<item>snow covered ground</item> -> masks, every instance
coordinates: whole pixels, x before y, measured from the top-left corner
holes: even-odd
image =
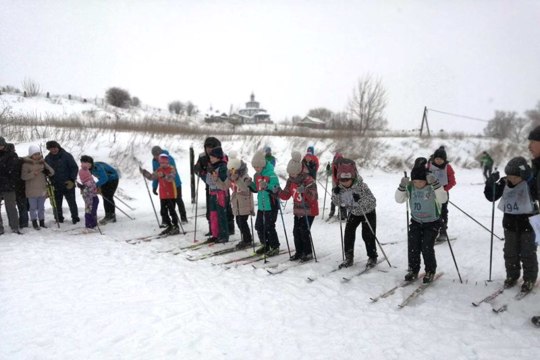
[[[278,275],[269,275],[262,262],[230,267],[218,264],[250,253],[246,251],[195,261],[186,259],[231,245],[217,245],[174,255],[162,251],[191,244],[194,239],[202,240],[207,227],[204,217],[198,217],[197,232],[131,245],[124,240],[159,232],[142,179],[125,163],[121,163],[124,173],[118,195],[134,209],[132,221],[118,212],[118,222],[101,227],[104,234],[80,234],[80,225],[62,224],[61,230],[54,227],[51,210],[47,209],[46,217],[50,227],[40,231],[25,229],[23,237],[6,232],[0,239],[0,359],[336,359],[537,359],[540,348],[540,336],[528,319],[540,310],[537,293],[517,302],[511,299],[517,288],[498,297],[496,304],[508,303],[508,310],[500,314],[493,313],[489,304],[474,308],[470,302],[479,300],[500,286],[505,275],[502,254],[503,241],[494,239],[493,282],[486,282],[489,276],[490,234],[454,207],[450,205],[449,235],[458,239],[451,244],[464,282],[460,283],[448,245],[436,246],[438,269],[444,276],[406,308],[398,309],[398,305],[415,287],[398,288],[394,295],[373,304],[369,299],[401,281],[407,269],[405,205],[395,203],[393,194],[403,173],[359,169],[377,198],[377,235],[384,248],[393,267],[383,262],[373,271],[343,283],[342,277],[359,271],[367,258],[359,229],[357,236],[355,267],[308,282],[306,277],[317,277],[335,268],[341,260],[340,222],[327,223],[318,217],[313,224],[313,238],[318,261],[292,268]],[[484,200],[481,171],[456,168],[457,185],[450,195],[451,201],[489,228],[491,220],[491,203]],[[189,140],[181,140],[168,147],[176,158],[184,182],[183,191],[190,221],[184,228],[193,231],[195,209],[189,202],[188,152]],[[97,141],[89,146],[74,141],[64,144],[78,157],[83,151],[101,160],[120,161],[118,148]],[[279,155],[278,171],[283,175],[291,145],[280,139],[268,140]],[[146,167],[150,166],[149,145],[131,147],[131,160],[143,160]],[[292,248],[292,210],[290,202],[284,210],[285,227]],[[268,266],[278,263],[277,271],[287,263],[288,254],[270,259]],[[500,212],[496,211],[495,234],[503,238]],[[283,228],[278,218],[277,229],[283,249],[287,249]],[[198,213],[204,213],[204,191],[202,185]],[[249,160],[252,153],[244,144],[239,153]],[[324,177],[319,190],[321,213],[324,199]],[[28,144],[17,144],[18,153],[25,155]],[[223,144],[227,152],[235,146],[232,141]],[[330,154],[324,154],[323,162],[329,160]],[[239,240],[238,230],[231,240]],[[194,148],[203,147],[198,140]]]

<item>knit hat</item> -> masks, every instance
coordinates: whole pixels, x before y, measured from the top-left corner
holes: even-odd
[[[529,133],[528,140],[539,141],[540,141],[540,125],[536,127]]]
[[[80,159],[81,164],[82,163],[85,162],[83,163],[88,163],[92,165],[93,165],[94,161],[92,157],[86,155],[82,155]]]
[[[89,181],[93,180],[91,173],[88,169],[84,168],[81,168],[79,171],[79,177],[81,181],[83,184],[88,182]]]
[[[531,174],[531,169],[527,162],[526,158],[519,156],[521,157],[515,157],[511,159],[505,167],[504,171],[505,171],[506,175],[511,175],[518,176],[524,179],[528,179]]]
[[[37,153],[41,154],[41,152],[40,148],[36,145],[30,145],[28,151],[28,156],[31,156]]]
[[[229,159],[227,165],[227,169],[229,170],[233,170],[231,169],[237,170],[240,168],[241,164],[241,160],[237,158],[238,155],[236,151],[231,151],[229,154]]]
[[[252,165],[254,168],[259,167],[264,168],[266,165],[265,155],[263,151],[259,151],[255,153],[252,159]]]
[[[157,156],[159,155],[164,151],[160,148],[162,147],[157,146],[153,146],[151,150],[151,152],[153,156]]]
[[[433,155],[433,159],[438,158],[440,158],[444,160],[445,162],[447,159],[447,155],[444,146],[440,146],[434,153]]]
[[[414,167],[411,171],[411,180],[426,180],[427,170],[424,166],[416,166],[418,167]]]
[[[291,154],[291,159],[288,163],[287,168],[287,172],[291,177],[295,177],[299,175],[302,171],[302,154],[297,151],[293,151]]]
[[[224,155],[223,151],[221,147],[215,147],[209,152],[209,156],[212,156],[216,158],[221,159],[225,156]]]
[[[47,150],[50,150],[52,148],[56,148],[61,149],[61,147],[59,143],[53,140],[46,142],[46,146]]]
[[[307,153],[313,155],[314,155],[314,146],[309,146],[307,149]]]
[[[264,148],[265,155],[266,154],[271,154],[272,150],[271,147],[267,146]]]
[[[357,172],[356,165],[353,161],[348,159],[343,159],[347,161],[338,164],[337,171],[337,178],[340,179],[353,179],[357,177]]]
[[[204,147],[211,147],[209,148],[221,147],[221,143],[217,138],[213,137],[210,137],[206,138],[204,143]]]
[[[7,144],[5,139],[4,137],[0,137],[0,146],[6,146],[6,144]]]
[[[165,153],[161,153],[159,156],[159,161],[160,165],[161,163],[168,164],[169,162],[169,155]]]

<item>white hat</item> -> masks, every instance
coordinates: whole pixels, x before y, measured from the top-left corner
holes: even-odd
[[[41,152],[40,148],[36,145],[30,145],[28,149],[28,156],[31,156],[37,153],[41,154]]]
[[[302,157],[301,153],[297,151],[293,151],[291,154],[291,159],[288,163],[287,168],[287,172],[290,176],[295,177],[299,175],[302,171]]]

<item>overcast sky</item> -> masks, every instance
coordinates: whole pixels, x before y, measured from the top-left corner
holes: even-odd
[[[252,91],[275,120],[306,114],[313,107],[326,107],[333,111],[344,111],[358,78],[369,73],[381,79],[388,93],[387,117],[392,128],[414,128],[420,125],[423,107],[485,119],[492,118],[495,110],[522,111],[534,108],[540,99],[540,1],[453,0],[449,1],[333,1],[179,0],[83,0],[59,1],[0,0],[0,85],[20,86],[25,77],[40,82],[42,90],[57,94],[73,94],[90,98],[103,95],[107,88],[119,85],[146,104],[165,108],[173,100],[192,101],[204,112],[211,106],[227,113],[231,105],[242,107]],[[433,129],[482,129],[485,124],[431,112],[429,120]]]

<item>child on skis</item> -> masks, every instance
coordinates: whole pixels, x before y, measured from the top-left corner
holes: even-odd
[[[306,165],[302,160],[302,154],[296,151],[292,153],[292,157],[287,166],[288,177],[284,190],[276,189],[276,192],[282,200],[287,200],[292,197],[294,206],[294,224],[293,233],[296,252],[289,260],[293,261],[299,260],[303,263],[313,259],[312,240],[310,229],[315,217],[319,214],[317,187],[316,182],[310,174]]]
[[[81,189],[82,196],[85,203],[85,227],[88,229],[94,229],[97,225],[97,210],[99,202],[98,193],[97,187],[95,182],[90,171],[91,165],[90,163],[81,161],[81,164],[79,172],[79,176],[81,183],[76,185]]]
[[[174,235],[179,234],[179,230],[178,223],[179,219],[175,210],[175,207],[177,195],[177,190],[175,182],[176,173],[176,169],[169,164],[169,155],[163,152],[159,157],[159,168],[151,174],[146,169],[139,169],[145,178],[152,181],[158,179],[159,195],[161,204],[161,215],[167,227],[159,235]]]
[[[229,232],[227,208],[229,204],[228,190],[228,186],[222,183],[227,180],[227,165],[224,159],[224,154],[221,147],[215,147],[209,153],[209,157],[210,165],[206,180],[209,190],[210,223],[212,238],[216,243],[225,243],[229,241]],[[218,186],[218,180],[222,184]]]
[[[41,151],[39,147],[35,145],[31,145],[29,148],[29,153],[27,158],[24,157],[21,172],[21,179],[25,181],[25,191],[29,206],[30,219],[31,219],[33,228],[37,230],[41,228],[46,228],[44,220],[45,205],[45,201],[47,197],[47,187],[46,176],[50,176],[54,175],[54,171],[52,167],[47,164],[44,160]]]
[[[336,206],[345,207],[350,215],[348,217],[345,229],[345,260],[338,268],[349,267],[353,265],[354,255],[354,247],[357,227],[362,223],[362,237],[364,241],[368,258],[366,267],[372,267],[377,264],[376,233],[376,199],[367,185],[358,174],[354,161],[348,159],[340,164],[337,171],[337,176],[339,184],[333,189],[332,201]]]
[[[506,272],[506,278],[504,282],[504,287],[509,288],[515,285],[520,277],[521,265],[523,269],[523,282],[521,292],[530,292],[534,286],[538,275],[537,247],[535,241],[535,233],[529,222],[529,217],[538,213],[538,208],[531,194],[527,180],[531,179],[532,171],[524,157],[515,157],[509,161],[504,170],[507,176],[499,180],[499,172],[494,172],[485,183],[484,195],[490,201],[495,201],[501,198],[498,208],[505,213],[503,217],[504,239],[504,256]]]
[[[412,281],[417,279],[421,264],[420,255],[422,254],[424,260],[425,270],[424,283],[428,283],[432,282],[435,276],[437,266],[434,247],[435,240],[439,232],[441,225],[441,204],[447,201],[447,193],[439,183],[436,177],[432,174],[428,174],[424,164],[428,161],[423,158],[419,158],[415,163],[418,164],[411,170],[411,182],[408,177],[403,177],[395,194],[395,201],[402,204],[408,200],[411,213],[411,220],[408,231],[408,272],[405,276],[405,281]]]
[[[319,168],[319,160],[317,156],[315,156],[314,151],[314,146],[309,146],[304,157],[303,161],[313,179],[316,179],[318,170]]]
[[[252,159],[252,165],[256,172],[253,181],[250,185],[251,191],[257,192],[258,208],[255,228],[258,234],[261,245],[256,251],[257,254],[266,254],[266,256],[274,256],[279,254],[279,249],[280,245],[276,230],[275,225],[280,204],[278,199],[274,195],[274,190],[279,187],[279,181],[274,171],[273,165],[266,162],[264,152],[260,151],[255,153]]]
[[[431,160],[428,165],[428,169],[437,179],[439,183],[447,194],[447,199],[449,198],[449,191],[456,185],[455,174],[454,170],[447,160],[447,155],[444,146],[440,146],[434,153],[431,158]],[[442,203],[441,216],[442,223],[439,234],[436,240],[438,242],[443,242],[448,240],[447,230],[448,228],[448,200]]]
[[[248,223],[248,217],[254,215],[254,204],[253,195],[248,186],[251,184],[252,180],[248,175],[247,166],[243,161],[237,158],[237,153],[233,151],[229,155],[229,160],[227,164],[227,178],[224,182],[218,177],[216,181],[217,186],[225,190],[231,187],[232,193],[230,198],[233,213],[236,219],[236,223],[241,233],[241,241],[236,245],[236,249],[241,250],[252,246],[252,235]]]
[[[341,153],[337,152],[334,156],[331,166],[328,163],[327,170],[327,176],[332,176],[332,188],[335,188],[339,183],[337,176],[337,169],[342,159],[344,159]],[[340,216],[341,220],[347,220],[347,212],[345,207],[339,207],[338,212],[339,217]],[[335,213],[336,205],[332,201],[329,215],[328,220],[329,220],[333,217]]]

